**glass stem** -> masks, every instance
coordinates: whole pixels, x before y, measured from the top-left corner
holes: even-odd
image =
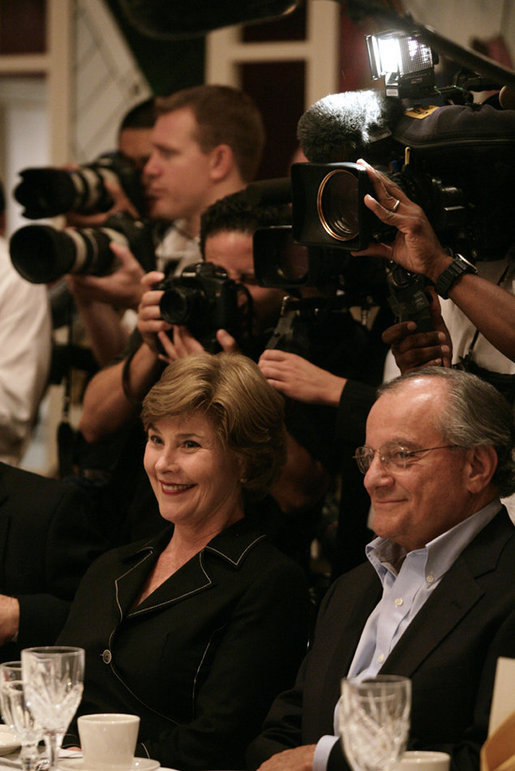
[[[58,741],[58,733],[55,731],[50,731],[46,733],[44,738],[47,751],[48,758],[49,764],[49,770],[52,771],[57,768]]]

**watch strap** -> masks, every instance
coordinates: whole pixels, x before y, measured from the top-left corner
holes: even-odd
[[[438,277],[435,283],[436,291],[440,297],[447,300],[449,291],[459,277],[465,273],[477,274],[477,268],[470,262],[460,254],[454,254],[452,262]]]

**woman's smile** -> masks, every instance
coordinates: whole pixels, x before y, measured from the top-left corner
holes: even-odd
[[[161,488],[164,494],[175,494],[182,493],[194,487],[194,484],[190,484],[168,483],[161,480]]]

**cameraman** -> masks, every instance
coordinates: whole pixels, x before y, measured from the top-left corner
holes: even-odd
[[[471,323],[496,350],[490,356],[495,372],[515,376],[515,297],[512,292],[515,279],[515,263],[513,246],[505,259],[499,261],[498,284],[479,275],[475,266],[471,265],[449,285],[445,295],[449,297],[442,312],[437,297],[433,294],[432,310],[435,332],[417,334],[415,322],[402,322],[385,331],[384,340],[390,344],[398,365],[402,372],[431,364],[449,366],[458,362],[452,358],[452,347],[460,346],[461,340],[451,338],[444,320],[456,305]],[[366,167],[377,197],[366,195],[364,200],[367,207],[384,223],[398,229],[393,244],[373,244],[357,254],[378,256],[393,260],[412,272],[423,274],[439,288],[439,280],[455,259],[442,246],[422,209],[408,198],[396,184],[364,161],[358,161]],[[511,382],[512,401],[515,378]],[[463,338],[467,330],[462,330]]]

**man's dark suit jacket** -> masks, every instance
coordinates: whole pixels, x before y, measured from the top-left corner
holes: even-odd
[[[16,597],[20,605],[20,622],[17,642],[4,644],[0,649],[0,659],[4,661],[19,658],[20,649],[34,645],[53,644],[66,619],[70,605],[81,577],[89,565],[108,545],[95,529],[82,491],[73,484],[51,479],[0,463],[0,593]]]
[[[463,551],[406,630],[383,665],[380,673],[404,675],[412,679],[413,698],[410,739],[410,749],[436,749],[449,752],[453,759],[452,769],[479,770],[479,750],[487,735],[488,719],[496,662],[499,656],[515,657],[515,528],[503,508]],[[365,622],[382,596],[381,584],[372,566],[367,562],[338,579],[329,590],[320,609],[313,647],[303,662],[294,688],[282,694],[273,704],[261,735],[251,744],[247,756],[248,768],[255,768],[268,757],[290,747],[315,743],[325,734],[334,735],[333,718],[341,681],[348,671]],[[333,749],[328,766],[331,770],[347,768],[339,742]]]

